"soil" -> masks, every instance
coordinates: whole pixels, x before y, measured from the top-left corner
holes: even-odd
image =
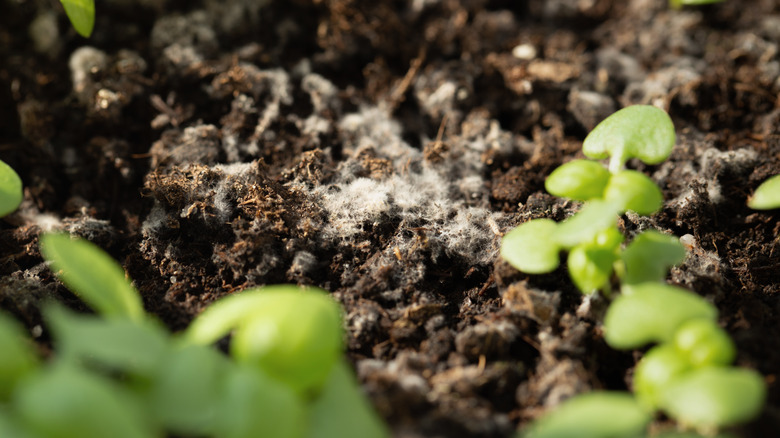
[[[765,378],[770,395],[759,419],[734,431],[740,437],[780,436],[780,243],[780,211],[753,212],[744,204],[759,182],[780,171],[780,3],[774,0],[745,0],[674,11],[662,0],[301,0],[289,1],[229,0],[99,0],[94,35],[85,41],[71,29],[58,2],[50,0],[2,0],[0,6],[0,157],[18,171],[26,187],[22,207],[0,223],[0,307],[20,318],[45,346],[48,336],[38,311],[41,301],[52,297],[83,309],[43,265],[37,246],[40,231],[63,229],[98,243],[122,263],[142,294],[147,310],[178,331],[213,300],[249,287],[286,282],[318,286],[330,290],[345,308],[349,358],[375,407],[399,437],[507,437],[568,396],[593,389],[628,389],[639,352],[617,352],[606,346],[600,330],[605,298],[586,299],[572,286],[564,267],[549,275],[529,276],[517,272],[497,256],[501,236],[522,221],[543,217],[561,220],[578,210],[578,204],[547,195],[542,183],[553,168],[578,156],[584,135],[612,111],[631,104],[654,104],[669,111],[679,135],[671,160],[655,167],[629,162],[662,186],[666,201],[661,212],[649,218],[626,214],[619,223],[629,236],[648,228],[694,237],[685,263],[671,271],[669,282],[691,289],[718,305],[721,323],[738,344],[737,365],[758,370]],[[672,426],[660,417],[653,430]]]

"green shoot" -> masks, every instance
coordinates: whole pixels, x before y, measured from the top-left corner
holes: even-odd
[[[60,0],[71,23],[74,28],[82,37],[87,38],[91,35],[94,27],[95,17],[95,11],[94,0]]]
[[[640,234],[626,247],[621,256],[623,271],[621,275],[624,288],[631,285],[655,281],[659,282],[665,280],[667,271],[670,267],[681,263],[686,255],[685,249],[676,237],[663,234],[651,229]]]
[[[40,239],[40,249],[45,259],[51,262],[52,268],[63,283],[96,311],[107,317],[127,318],[139,322],[145,315],[140,296],[127,278],[121,266],[97,246],[88,241],[80,239],[73,239],[67,234],[43,234]]]
[[[624,294],[615,299],[608,309],[604,321],[604,335],[608,344],[614,349],[630,349],[639,348],[651,342],[668,342],[672,340],[676,331],[683,323],[696,318],[706,318],[714,321],[718,313],[714,306],[699,296],[683,289],[661,283],[652,282],[631,286],[631,294]]]
[[[22,183],[17,173],[9,166],[4,162],[0,160],[0,217],[7,215],[17,209],[23,198]]]
[[[601,159],[610,158],[609,167],[610,172],[614,174],[620,171],[628,159],[637,158],[647,164],[658,164],[667,159],[673,149],[676,139],[674,126],[667,113],[656,107],[648,105],[634,105],[622,109],[609,116],[593,129],[585,139],[583,143],[583,151],[586,156],[593,159]]]
[[[602,198],[606,187],[610,177],[610,172],[597,162],[586,160],[573,160],[555,169],[545,181],[545,187],[548,192],[556,196],[568,198],[581,201]]]
[[[588,293],[598,290],[608,290],[614,264],[619,258],[620,245],[624,239],[622,235],[616,228],[610,227],[599,233],[592,241],[578,245],[570,251],[567,262],[570,276],[580,291]]]
[[[775,175],[762,183],[756,190],[748,202],[748,206],[753,209],[760,210],[766,210],[780,208],[780,175]]]
[[[701,434],[709,434],[718,428],[737,424],[752,420],[761,412],[766,396],[766,389],[762,377],[754,371],[745,369],[728,367],[706,367],[683,374],[666,386],[661,399],[661,408],[680,423],[696,428]]]
[[[249,290],[224,299],[207,309],[195,319],[185,334],[185,341],[202,344],[213,342],[235,330],[231,343],[231,352],[237,361],[254,365],[276,378],[301,391],[319,388],[342,353],[343,345],[340,306],[323,291],[315,288],[302,289],[292,285],[279,285]]]
[[[727,333],[713,321],[709,319],[694,319],[683,324],[676,332],[672,342],[677,351],[686,358],[689,363],[695,367],[701,367],[715,365],[730,365],[736,357],[736,349],[733,342]]]
[[[679,376],[689,371],[693,368],[689,361],[671,344],[661,344],[650,349],[636,366],[633,378],[633,389],[639,401],[649,409],[654,410],[659,407],[664,389]]]
[[[584,394],[574,397],[562,403],[553,411],[536,421],[529,431],[523,434],[523,438],[558,438],[567,437],[590,438],[616,438],[640,436],[651,419],[651,414],[647,411],[628,393],[600,391]]]
[[[558,227],[557,223],[550,219],[536,219],[524,223],[512,230],[503,237],[500,253],[502,258],[520,271],[532,274],[538,274],[552,272],[558,267],[560,246],[555,241],[555,235]]]
[[[31,347],[24,339],[24,330],[17,322],[5,314],[0,313],[0,357],[0,401],[6,400],[16,386],[18,381],[36,368],[38,361]]]
[[[663,203],[663,196],[660,190],[650,178],[639,172],[632,170],[622,170],[612,175],[604,191],[604,200],[615,202],[622,206],[621,211],[626,211],[630,210],[642,215],[650,215],[658,211],[661,207]]]

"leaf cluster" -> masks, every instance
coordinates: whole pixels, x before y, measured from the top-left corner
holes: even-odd
[[[388,433],[367,402],[343,356],[343,337],[340,306],[321,289],[281,285],[246,290],[221,300],[199,315],[185,332],[171,335],[158,321],[144,312],[139,294],[114,260],[89,241],[74,239],[65,234],[50,234],[41,236],[41,251],[64,284],[96,311],[97,315],[78,314],[52,302],[44,308],[45,321],[51,332],[55,352],[52,359],[44,362],[23,334],[23,329],[10,317],[0,313],[0,425],[0,435],[27,438],[105,437],[138,438],[181,436],[232,438],[278,437],[289,438],[385,437]],[[229,357],[218,350],[213,344],[230,335]]]
[[[636,158],[648,164],[658,164],[668,157],[675,143],[674,126],[666,113],[652,106],[632,106],[620,110],[603,121],[587,136],[583,144],[584,154],[593,159],[611,159],[608,168],[593,160],[574,160],[553,171],[546,182],[546,188],[551,194],[585,202],[579,213],[559,224],[549,219],[532,220],[507,233],[502,242],[501,254],[510,264],[527,273],[546,273],[558,268],[560,251],[568,251],[567,268],[574,283],[583,293],[608,292],[614,276],[619,281],[621,293],[610,304],[603,322],[604,337],[608,345],[617,349],[636,349],[655,343],[636,367],[633,384],[634,395],[620,392],[599,391],[574,397],[534,423],[524,435],[528,438],[577,437],[641,437],[656,411],[662,411],[681,425],[705,434],[752,419],[761,411],[766,395],[763,379],[755,371],[730,367],[736,355],[735,346],[726,332],[717,325],[717,309],[700,296],[664,283],[668,268],[683,261],[686,252],[677,238],[654,231],[644,231],[626,245],[616,223],[618,215],[630,210],[647,216],[659,210],[663,201],[660,189],[647,176],[635,171],[622,169],[627,159]],[[755,196],[762,200],[762,192]]]

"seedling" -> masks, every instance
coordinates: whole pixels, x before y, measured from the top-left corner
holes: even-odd
[[[778,208],[780,208],[780,175],[775,175],[762,183],[756,190],[748,202],[748,206],[753,209],[760,210],[768,210]]]
[[[0,160],[0,217],[7,215],[17,209],[23,199],[22,184],[21,180],[16,172],[4,162]]]
[[[185,334],[172,336],[151,316],[144,313],[139,295],[117,263],[91,243],[62,234],[41,235],[42,252],[63,282],[97,311],[98,315],[78,315],[57,304],[47,304],[43,313],[53,339],[55,354],[50,362],[42,364],[22,338],[20,328],[10,319],[0,314],[0,436],[64,438],[116,436],[126,438],[169,436],[207,436],[225,438],[275,437],[280,438],[385,438],[389,433],[371,409],[343,358],[343,337],[340,307],[323,290],[286,285],[244,291],[219,302],[198,317]],[[210,344],[232,333],[231,357],[223,354]]]
[[[95,11],[94,0],[60,0],[71,23],[74,28],[82,37],[87,38],[91,35],[94,27],[95,17]]]

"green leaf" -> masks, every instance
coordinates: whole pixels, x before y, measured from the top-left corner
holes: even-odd
[[[85,38],[88,38],[91,34],[93,30],[95,18],[95,11],[94,0],[60,0],[71,23],[76,31]]]
[[[6,400],[17,384],[22,378],[36,369],[38,362],[31,345],[27,340],[22,326],[5,313],[0,312],[0,401]]]
[[[717,310],[713,305],[697,295],[684,289],[655,282],[639,284],[631,287],[631,294],[623,294],[614,300],[608,309],[604,319],[604,334],[606,342],[614,349],[631,349],[641,347],[650,342],[670,342],[676,331],[683,323],[696,318],[717,319]]]
[[[623,170],[612,175],[604,191],[604,199],[608,201],[613,201],[618,203],[623,211],[631,210],[641,215],[650,215],[658,211],[661,207],[663,203],[663,196],[660,190],[654,182],[647,176],[639,172],[632,170]]]
[[[319,397],[311,404],[310,419],[310,427],[306,438],[383,438],[391,436],[382,421],[377,415],[355,379],[351,370],[344,360],[339,360],[332,370]]]
[[[661,408],[680,423],[697,428],[700,432],[717,430],[718,428],[735,425],[752,420],[761,412],[766,396],[766,389],[762,376],[753,370],[728,367],[705,367],[682,375],[667,386],[662,396]]]
[[[555,240],[555,236],[558,226],[556,222],[550,219],[536,219],[524,223],[513,229],[503,237],[500,252],[502,258],[520,271],[531,274],[540,274],[554,271],[559,266],[559,247]]]
[[[232,370],[226,357],[211,347],[198,345],[187,345],[169,351],[153,379],[153,384],[149,394],[148,406],[159,422],[175,434],[201,436],[213,434],[214,423],[217,418],[218,405],[217,400],[222,390],[226,378]]]
[[[623,239],[622,235],[616,228],[608,228],[597,235],[594,241],[576,246],[570,251],[567,261],[570,276],[580,291],[587,294],[604,288],[608,285],[612,275],[614,262],[619,259],[619,246]]]
[[[343,337],[340,306],[323,290],[315,288],[301,288],[290,285],[279,285],[250,290],[221,300],[211,306],[195,319],[185,334],[185,341],[202,344],[213,342],[235,329],[231,344],[231,353],[238,361],[255,365],[273,377],[281,380],[301,391],[315,389],[323,384],[331,368],[343,351]]]
[[[0,160],[0,217],[4,216],[16,210],[23,199],[22,183],[17,173],[9,166],[4,162]]]
[[[125,273],[121,266],[97,246],[88,241],[80,239],[72,239],[69,235],[62,233],[45,234],[40,237],[40,249],[45,259],[51,262],[52,268],[64,284],[95,310],[104,316],[127,318],[138,321],[142,320],[145,315],[140,296],[136,290],[126,278]]]
[[[595,238],[597,234],[611,227],[615,227],[620,210],[620,206],[616,203],[599,200],[594,200],[584,204],[580,211],[560,224],[557,229],[553,237],[556,242],[563,248],[571,248],[581,243],[590,241]]]
[[[708,319],[696,319],[684,323],[675,333],[673,343],[678,352],[686,357],[689,362],[696,368],[713,365],[730,365],[736,357],[736,347],[728,334],[713,321]]]
[[[553,195],[583,201],[599,198],[603,198],[604,190],[610,178],[610,172],[599,163],[587,160],[574,160],[562,165],[553,171],[545,181],[545,187],[548,192]]]
[[[780,208],[780,175],[775,175],[762,183],[756,190],[748,202],[748,206],[753,209],[762,210],[766,210]]]
[[[658,408],[661,396],[667,385],[677,377],[692,369],[690,362],[672,344],[661,344],[650,349],[636,366],[633,378],[633,389],[639,401],[650,410],[654,410]]]
[[[41,438],[32,435],[23,429],[19,423],[17,418],[11,414],[0,408],[0,437],[9,438]]]
[[[574,397],[564,402],[552,411],[533,423],[529,430],[521,436],[525,438],[628,438],[642,435],[647,425],[653,417],[640,405],[631,394],[622,392],[596,391]]]
[[[159,436],[142,416],[139,402],[120,387],[109,380],[64,363],[58,363],[25,380],[17,389],[14,395],[14,406],[20,422],[34,435],[49,438],[106,438],[145,438]]]
[[[621,257],[623,262],[625,271],[622,280],[623,285],[630,285],[664,280],[670,267],[679,264],[685,259],[686,253],[685,249],[676,237],[663,234],[653,230],[648,230],[636,236],[623,252]]]
[[[216,428],[214,435],[221,438],[254,438],[259,437],[292,438],[303,437],[307,426],[306,407],[294,392],[288,387],[253,368],[237,366],[226,377],[223,391],[220,397]]]
[[[76,314],[60,306],[49,306],[45,312],[46,320],[52,327],[58,354],[61,360],[68,360],[80,364],[94,365],[107,370],[129,372],[136,375],[151,376],[159,366],[164,355],[169,347],[167,331],[153,320],[134,321],[117,318],[108,319]]]
[[[676,139],[674,126],[669,116],[662,110],[653,106],[645,105],[637,105],[624,108],[612,114],[596,126],[583,141],[583,151],[586,156],[593,159],[603,159],[611,156],[609,170],[613,173],[617,173],[629,158],[638,158],[646,164],[658,164],[667,159],[673,149]]]

